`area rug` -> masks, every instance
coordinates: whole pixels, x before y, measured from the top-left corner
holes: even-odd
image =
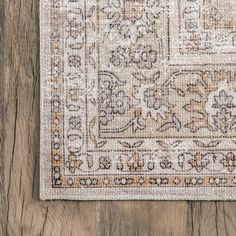
[[[41,199],[109,200],[142,199],[157,199],[173,200],[188,199],[197,200],[236,199],[236,8],[236,1],[221,0],[59,0],[41,0],[40,20],[41,36],[41,130],[40,193]]]

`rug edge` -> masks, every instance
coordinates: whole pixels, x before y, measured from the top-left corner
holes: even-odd
[[[56,189],[50,188],[52,189],[46,189],[40,192],[40,200],[82,200],[86,201],[103,200],[158,200],[175,201],[173,200],[182,201],[180,200],[209,201],[218,200],[225,201],[232,200],[230,201],[236,200],[236,192],[229,189],[225,189],[224,191],[219,191],[212,188],[207,190],[207,191],[194,188],[189,188],[187,192],[186,189],[179,189],[173,194],[163,193],[163,189],[156,190],[151,194],[140,194],[140,189],[136,189],[137,194],[133,193],[136,191],[131,188],[132,194],[120,192],[118,195],[116,191],[110,190],[108,194],[104,189],[99,189],[99,192],[92,194],[89,189],[79,189],[81,190],[76,189],[74,194],[70,193],[70,194],[67,193],[69,189]],[[168,188],[164,189],[168,191]]]

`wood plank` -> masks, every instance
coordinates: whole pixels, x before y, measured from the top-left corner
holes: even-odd
[[[186,202],[150,201],[128,201],[130,202],[122,201],[114,202],[108,201],[110,202],[101,202],[100,208],[98,212],[99,216],[98,218],[99,232],[98,236],[107,236],[111,235],[118,236],[122,235],[127,236],[139,235],[142,236],[150,236],[161,235],[168,236],[172,235],[181,236],[185,236],[187,231],[187,219],[186,221],[187,211]]]
[[[3,75],[4,51],[4,1],[0,1],[0,235],[5,235],[6,233],[6,229],[5,224],[6,226],[6,218],[7,208],[5,194],[4,189],[5,191],[4,184],[4,145],[3,141],[4,135],[4,88],[4,82],[3,78],[4,74]]]
[[[204,202],[200,202],[196,201],[192,202],[189,201],[188,206],[188,235],[195,236],[234,236],[236,231],[236,212],[235,214],[236,202],[223,202],[218,201]]]

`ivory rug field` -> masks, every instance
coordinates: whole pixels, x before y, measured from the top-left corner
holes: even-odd
[[[41,0],[40,24],[41,32],[41,152],[41,176],[40,191],[41,199],[76,199],[80,200],[113,199],[193,199],[198,200],[223,199],[236,199],[236,1],[230,0],[69,0]]]

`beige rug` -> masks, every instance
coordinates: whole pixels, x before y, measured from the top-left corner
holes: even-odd
[[[195,199],[199,200],[222,199],[236,199],[236,8],[236,1],[229,0],[80,0],[41,0],[41,178],[40,191],[41,199],[76,199],[85,200],[108,199]]]

